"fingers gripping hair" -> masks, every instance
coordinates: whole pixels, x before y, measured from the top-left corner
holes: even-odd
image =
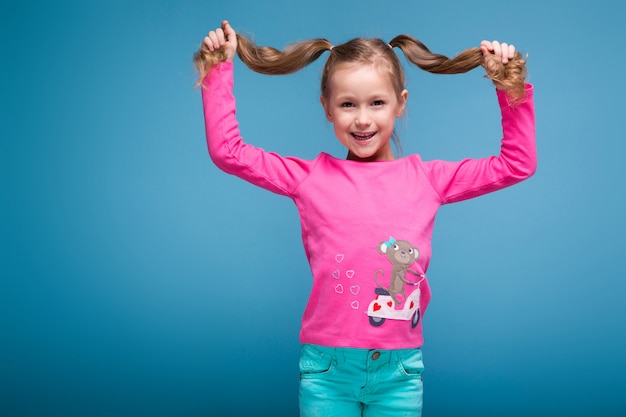
[[[503,64],[500,60],[491,55],[484,59],[483,65],[489,75],[488,77],[501,89],[506,90],[509,97],[513,99],[513,103],[523,100],[526,91],[525,86],[527,72],[526,63],[521,53],[517,51],[513,57],[507,64]]]
[[[488,75],[499,87],[508,91],[509,96],[515,100],[522,99],[525,92],[526,66],[521,53],[516,52],[514,57],[506,65],[495,58],[484,59],[480,48],[470,48],[451,58],[438,54],[432,53],[423,43],[409,35],[402,34],[396,37],[389,43],[392,47],[397,47],[401,49],[408,60],[422,69],[429,72],[439,74],[455,74],[464,73],[482,65],[487,71]]]
[[[288,45],[281,51],[275,48],[266,46],[259,47],[250,38],[237,33],[237,53],[242,62],[252,70],[256,72],[268,75],[281,75],[293,73],[303,68],[318,59],[323,52],[332,49],[332,44],[327,40],[322,38],[298,42]],[[194,56],[194,64],[199,73],[199,84],[213,66],[227,59],[225,53],[222,49],[211,52],[203,46]]]

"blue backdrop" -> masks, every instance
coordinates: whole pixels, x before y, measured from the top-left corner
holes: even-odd
[[[442,208],[437,221],[429,279],[435,296],[425,318],[425,417],[466,416],[626,416],[624,340],[626,325],[624,250],[626,192],[622,170],[626,144],[624,133],[624,31],[619,1],[578,2],[533,0],[513,3],[498,1],[250,1],[19,1],[0,2],[1,85],[0,200],[0,414],[4,416],[295,416],[297,412],[299,321],[311,286],[295,208],[290,200],[259,190],[214,168],[207,155],[199,90],[195,90],[191,57],[206,32],[228,17],[236,30],[253,35],[258,43],[281,47],[293,41],[323,36],[338,44],[356,36],[391,38],[400,33],[411,33],[436,52],[453,55],[486,39],[509,40],[528,56],[530,82],[535,83],[539,158],[539,172],[527,182],[486,197]],[[499,116],[493,89],[480,70],[458,76],[435,76],[408,66],[409,111],[400,131],[406,153],[420,152],[426,160],[488,156],[499,151]],[[259,76],[236,62],[236,92],[243,135],[250,143],[284,154],[313,158],[321,150],[344,156],[318,102],[321,61],[296,74],[282,77]]]

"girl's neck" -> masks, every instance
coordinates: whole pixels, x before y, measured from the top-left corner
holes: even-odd
[[[387,155],[378,155],[376,154],[366,158],[361,158],[355,155],[349,151],[347,155],[346,160],[354,161],[359,162],[376,162],[391,161],[396,159],[392,152]]]

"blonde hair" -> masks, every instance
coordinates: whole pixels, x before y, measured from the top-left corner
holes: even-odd
[[[494,57],[484,58],[480,48],[468,48],[452,58],[433,53],[420,41],[409,35],[398,35],[388,43],[376,38],[372,39],[356,38],[334,47],[328,40],[321,38],[292,43],[286,46],[282,51],[272,47],[264,46],[259,47],[251,39],[237,33],[238,46],[236,51],[240,59],[253,71],[269,75],[280,75],[293,73],[314,62],[326,51],[331,51],[322,72],[321,93],[325,96],[328,80],[337,65],[349,63],[374,64],[390,73],[397,95],[405,88],[405,77],[403,68],[392,48],[397,47],[401,49],[408,61],[426,71],[437,74],[455,74],[464,73],[482,65],[486,68],[490,78],[515,101],[522,100],[525,92],[526,64],[521,52],[516,52],[514,57],[506,65]],[[211,67],[226,59],[224,51],[220,50],[212,52],[203,47],[193,55],[194,64],[199,72],[199,84],[206,75]]]

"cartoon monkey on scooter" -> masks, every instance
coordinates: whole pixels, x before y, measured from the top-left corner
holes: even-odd
[[[389,241],[383,241],[378,244],[378,252],[386,256],[389,261],[392,265],[392,270],[390,282],[388,288],[384,287],[378,280],[378,274],[384,275],[383,270],[377,270],[374,275],[374,280],[378,286],[389,292],[390,296],[397,305],[403,303],[396,297],[400,294],[406,299],[404,284],[416,285],[406,279],[406,274],[411,273],[419,277],[424,276],[408,268],[413,263],[419,258],[419,251],[410,242],[403,240],[395,240],[392,236]]]

